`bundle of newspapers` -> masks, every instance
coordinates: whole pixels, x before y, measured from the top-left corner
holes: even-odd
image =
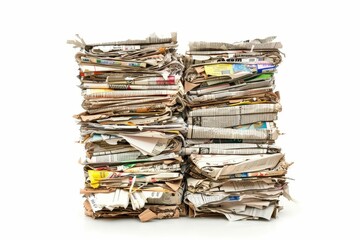
[[[177,35],[173,32],[170,37],[161,38],[154,35],[142,40],[130,40],[92,44],[88,44],[81,38],[67,42],[81,50],[75,56],[79,69],[80,86],[84,100],[82,106],[85,111],[75,116],[79,123],[81,136],[80,141],[84,146],[84,157],[80,160],[84,170],[85,187],[80,191],[84,197],[85,214],[94,218],[139,217],[141,221],[148,221],[152,219],[175,218],[186,215],[193,217],[203,216],[222,215],[231,221],[250,219],[270,219],[276,216],[281,207],[279,203],[280,195],[290,199],[286,174],[290,164],[285,161],[284,155],[275,143],[280,133],[274,121],[281,110],[280,95],[275,89],[275,73],[282,60],[281,43],[274,41],[275,37],[239,42],[233,44],[218,42],[191,42],[185,57],[177,54]]]
[[[280,133],[274,121],[281,110],[279,99],[279,93],[274,91],[275,73],[278,66],[281,62],[282,56],[279,50],[282,46],[280,42],[274,42],[275,36],[264,39],[258,39],[231,44],[219,42],[191,42],[184,62],[186,66],[184,77],[185,99],[187,106],[187,122],[188,126],[186,145],[181,153],[188,156],[188,166],[187,189],[184,201],[189,207],[189,215],[193,217],[215,215],[225,215],[228,220],[233,221],[247,219],[270,219],[276,216],[280,209],[279,200],[280,195],[290,198],[285,175],[289,165],[285,160],[280,148],[274,143]]]
[[[81,161],[84,166],[85,187],[81,191],[86,199],[84,203],[86,215],[96,218],[111,217],[139,216],[141,221],[146,221],[156,218],[175,218],[186,213],[182,204],[182,198],[184,189],[183,174],[181,168],[183,160],[179,153],[184,143],[184,137],[186,125],[181,114],[185,107],[183,99],[184,89],[180,80],[183,73],[184,65],[181,57],[176,53],[177,41],[177,33],[172,33],[170,37],[162,38],[153,35],[143,40],[131,40],[93,44],[86,44],[83,39],[78,36],[77,40],[67,41],[81,50],[75,57],[79,67],[80,86],[84,100],[82,106],[85,111],[75,116],[80,123],[81,141],[85,148],[85,154]]]

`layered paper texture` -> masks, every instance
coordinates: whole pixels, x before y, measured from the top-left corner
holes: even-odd
[[[222,215],[231,221],[250,219],[264,219],[269,220],[276,216],[280,208],[279,199],[282,195],[290,199],[286,174],[290,164],[285,161],[285,157],[280,147],[274,144],[280,133],[274,121],[278,119],[278,113],[282,110],[279,94],[275,89],[275,74],[283,56],[279,50],[283,45],[279,42],[275,42],[275,36],[269,38],[238,42],[233,44],[220,42],[191,42],[184,61],[186,66],[184,78],[186,109],[186,121],[188,125],[186,144],[182,152],[188,161],[187,174],[187,187],[184,201],[189,207],[189,215],[193,217],[215,215]]]
[[[84,154],[80,161],[83,166],[84,186],[80,193],[84,196],[85,215],[95,218],[107,218],[138,217],[143,222],[155,219],[177,218],[181,216],[199,217],[212,216],[222,216],[231,221],[251,219],[270,219],[275,217],[282,208],[279,201],[281,196],[291,199],[289,194],[287,172],[290,165],[276,142],[281,133],[275,123],[282,109],[279,92],[275,88],[275,76],[283,55],[280,51],[283,45],[272,37],[230,43],[222,42],[190,42],[188,50],[184,56],[177,53],[177,33],[171,33],[168,37],[160,38],[155,35],[140,39],[88,44],[81,37],[67,42],[80,50],[74,55],[79,68],[79,86],[83,99],[82,106],[84,111],[74,116],[80,127],[80,142],[84,147]]]
[[[187,213],[182,203],[183,194],[186,187],[183,182],[184,174],[182,170],[183,159],[179,154],[184,142],[183,137],[186,133],[186,124],[182,116],[185,105],[183,99],[184,89],[181,80],[184,67],[181,56],[176,53],[177,41],[177,33],[173,33],[167,38],[160,38],[154,35],[142,40],[130,40],[104,43],[86,44],[83,39],[73,40],[68,42],[81,49],[74,57],[79,66],[80,87],[84,99],[82,105],[85,111],[75,116],[79,123],[80,127],[81,142],[84,146],[84,156],[81,161],[84,166],[85,187],[81,191],[85,198],[85,214],[94,218],[138,216],[142,222],[153,219],[176,218]]]

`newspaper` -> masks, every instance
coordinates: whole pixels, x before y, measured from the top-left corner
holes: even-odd
[[[190,155],[194,153],[201,154],[205,154],[228,155],[236,155],[240,154],[245,155],[255,154],[274,153],[278,153],[281,151],[280,147],[276,146],[272,144],[262,144],[240,143],[210,143],[208,144],[197,144],[190,147],[185,147],[181,150],[183,155]]]
[[[275,37],[269,37],[264,39],[257,39],[238,42],[233,44],[220,42],[191,42],[184,60],[185,66],[184,80],[185,100],[187,108],[185,121],[188,125],[185,145],[180,154],[188,159],[187,174],[187,188],[184,201],[189,207],[189,216],[193,217],[204,216],[223,215],[230,221],[253,219],[262,219],[269,220],[276,216],[281,207],[278,202],[281,195],[291,199],[288,190],[288,184],[285,176],[291,163],[286,162],[280,147],[274,144],[280,133],[275,123],[278,118],[278,114],[282,109],[279,92],[275,91],[275,76],[278,67],[282,60],[282,54],[279,49],[283,46],[280,42],[274,42]]]
[[[190,155],[190,159],[197,168],[201,170],[201,173],[215,180],[217,180],[220,176],[229,175],[233,175],[240,174],[246,176],[253,176],[270,175],[276,174],[280,171],[286,171],[288,166],[284,159],[284,155],[280,153],[274,154],[265,154],[243,155],[200,155],[194,154]]]
[[[138,216],[141,221],[148,221],[155,218],[175,218],[186,213],[181,201],[185,187],[183,181],[184,173],[182,168],[183,158],[179,155],[184,142],[183,136],[186,132],[186,124],[182,115],[185,108],[185,103],[183,99],[184,89],[181,79],[183,73],[184,65],[182,57],[176,53],[177,41],[177,33],[171,33],[170,37],[160,38],[154,35],[142,40],[129,40],[92,44],[88,44],[81,38],[67,42],[81,49],[75,56],[75,60],[79,67],[79,76],[81,93],[84,99],[82,105],[85,111],[74,116],[80,124],[80,143],[84,144],[84,156],[80,161],[84,166],[85,187],[81,191],[85,198],[85,214],[94,218],[109,217]]]
[[[74,55],[79,71],[78,79],[83,101],[81,105],[84,111],[74,116],[80,127],[80,142],[84,147],[84,154],[79,161],[83,165],[84,185],[80,192],[84,197],[85,215],[95,218],[138,217],[142,223],[154,219],[177,218],[181,216],[200,217],[221,215],[230,221],[253,219],[269,220],[276,217],[281,209],[280,200],[281,195],[290,200],[287,172],[292,163],[287,162],[281,148],[275,144],[280,132],[275,122],[281,109],[280,94],[276,89],[276,74],[284,56],[280,50],[282,46],[273,36],[231,43],[221,42],[190,42],[185,57],[177,53],[177,33],[171,33],[166,37],[159,37],[153,34],[144,39],[132,39],[109,42],[88,44],[80,36],[67,42],[80,50]]]
[[[273,122],[261,122],[248,125],[241,125],[236,128],[226,128],[204,127],[196,126],[192,125],[188,126],[188,130],[187,135],[188,138],[209,138],[232,139],[248,139],[265,140],[263,141],[270,140],[276,140],[279,134],[278,130]]]

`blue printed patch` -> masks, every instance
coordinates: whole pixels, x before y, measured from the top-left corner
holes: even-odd
[[[240,196],[230,196],[227,198],[231,201],[239,201],[240,200]]]
[[[244,65],[242,64],[234,64],[232,65],[234,73],[241,72],[251,72],[251,70]]]
[[[240,173],[240,177],[244,177],[244,178],[248,177],[248,173]]]

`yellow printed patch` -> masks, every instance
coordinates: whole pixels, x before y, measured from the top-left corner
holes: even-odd
[[[212,65],[205,65],[205,71],[207,75],[217,76],[221,76],[234,74],[233,68],[232,64],[214,64]]]
[[[91,187],[96,188],[98,188],[100,186],[99,182],[104,179],[107,179],[109,177],[110,173],[111,172],[105,171],[100,171],[92,170],[88,170],[89,180],[90,178],[90,183]]]

